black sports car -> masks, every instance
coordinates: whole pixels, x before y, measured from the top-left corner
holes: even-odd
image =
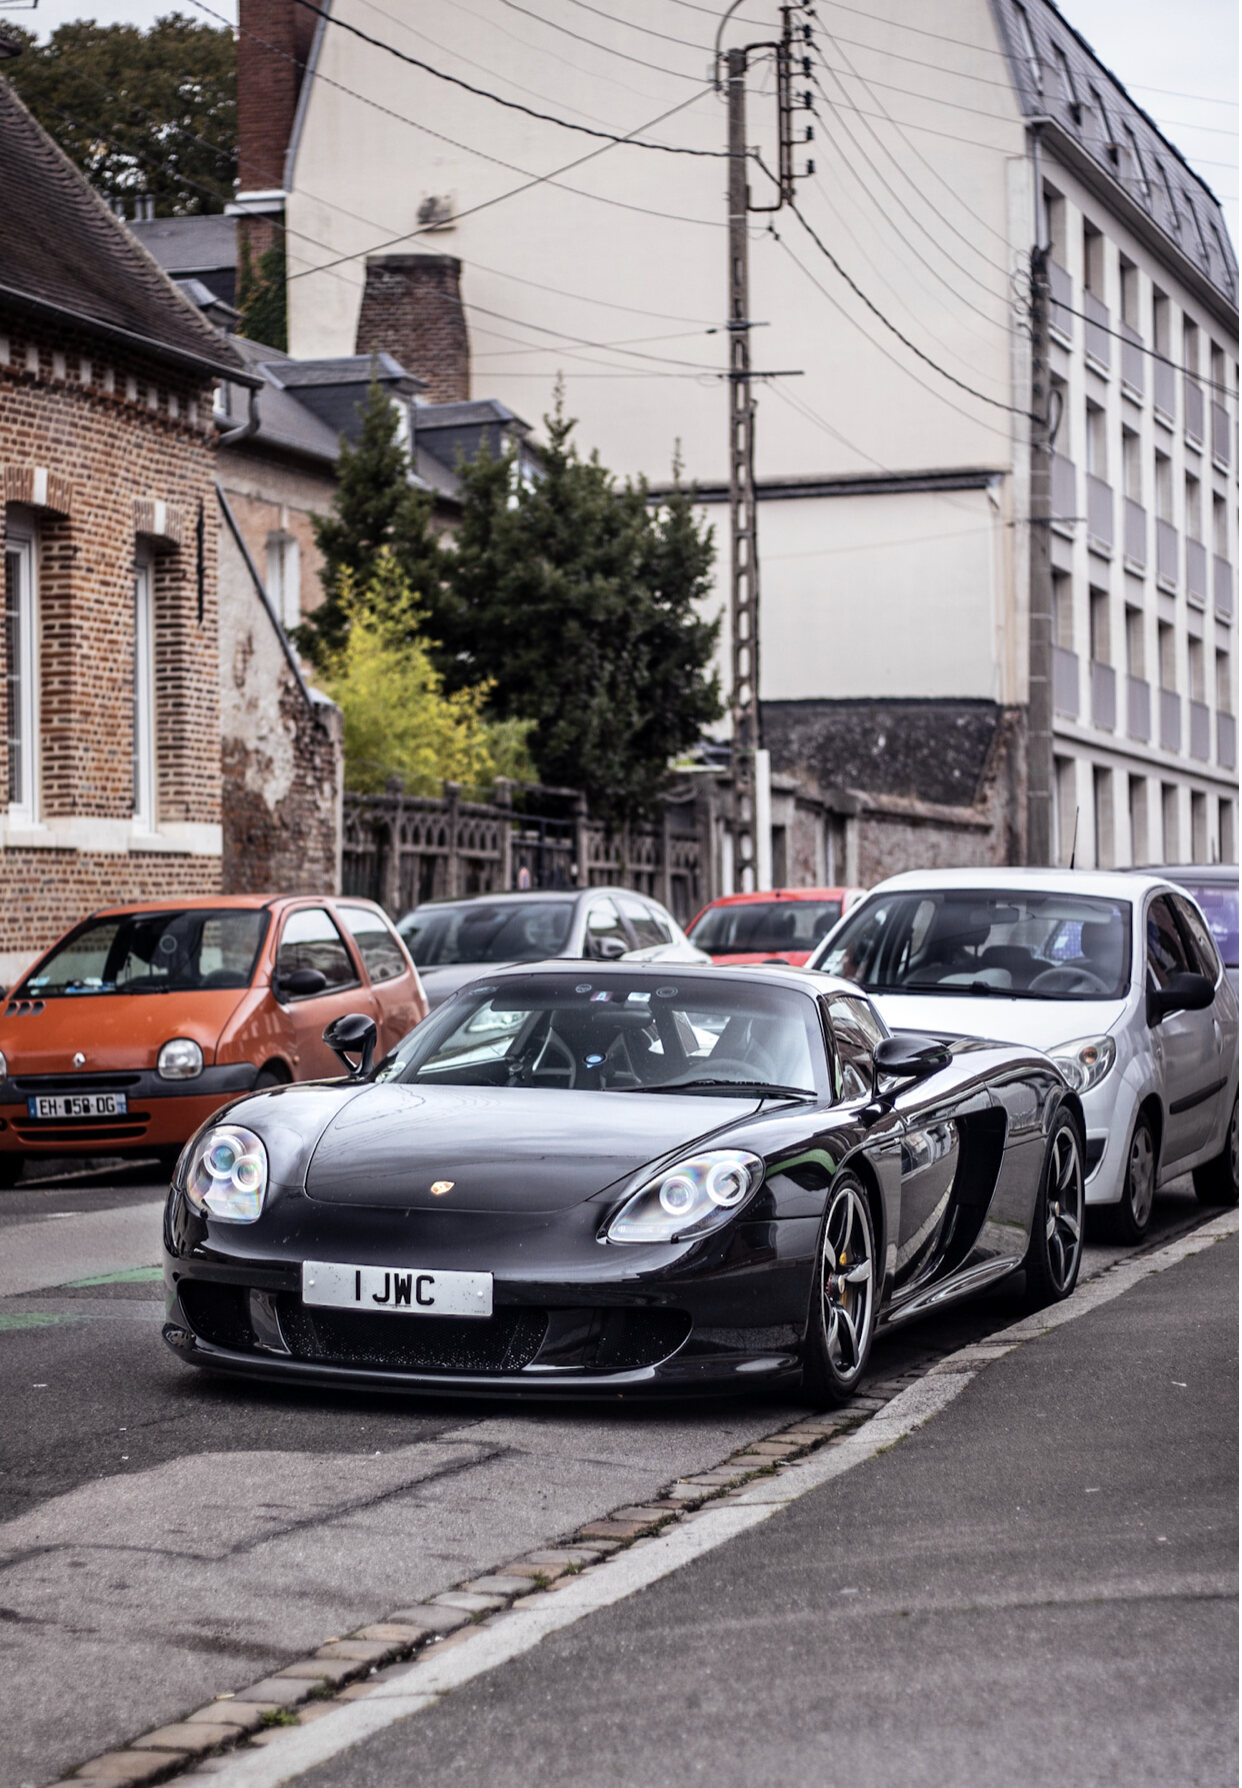
[[[1029,1298],[1042,1303],[1069,1295],[1078,1274],[1084,1199],[1082,1110],[1053,1063],[1035,1050],[971,1040],[892,1035],[855,986],[795,969],[726,970],[564,962],[506,969],[462,990],[373,1067],[374,1023],[363,1015],[338,1019],[325,1034],[352,1073],[340,1081],[288,1085],[240,1098],[201,1129],[180,1157],[165,1220],[166,1340],[189,1363],[233,1372],[395,1389],[597,1393],[793,1386],[816,1400],[843,1400],[859,1379],[878,1323],[900,1321],[1024,1269]]]

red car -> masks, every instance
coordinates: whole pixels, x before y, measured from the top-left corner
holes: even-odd
[[[691,941],[719,964],[742,964],[776,960],[802,967],[816,947],[842,916],[867,890],[853,887],[783,889],[723,896],[705,906],[687,930]]]

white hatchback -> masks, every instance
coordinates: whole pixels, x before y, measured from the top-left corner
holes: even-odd
[[[1121,1238],[1137,1242],[1149,1224],[1156,1188],[1176,1176],[1193,1171],[1195,1190],[1205,1204],[1235,1204],[1238,1196],[1238,1004],[1203,914],[1186,893],[1156,875],[987,868],[906,873],[879,884],[826,937],[806,966],[852,979],[865,989],[891,1028],[985,1037],[1037,1046],[1051,1055],[1082,1100],[1087,1134],[1087,1203],[1111,1208]]]

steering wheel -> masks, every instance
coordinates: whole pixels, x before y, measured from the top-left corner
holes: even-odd
[[[775,1077],[775,1065],[766,1052],[756,1050],[756,1056],[763,1055],[763,1061],[713,1056],[694,1063],[688,1071],[660,1084],[674,1086],[708,1078],[749,1082],[771,1080]]]
[[[1072,965],[1059,965],[1043,971],[1030,982],[1028,990],[1032,993],[1048,992],[1055,993],[1109,995],[1109,985],[1100,977],[1087,969]]]
[[[559,1085],[565,1088],[572,1088],[575,1083],[576,1064],[572,1051],[562,1039],[550,1029],[531,1063],[526,1077],[528,1085],[547,1084]],[[559,1062],[548,1062],[549,1053],[554,1049],[561,1058]]]

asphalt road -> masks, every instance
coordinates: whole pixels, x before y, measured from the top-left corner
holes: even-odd
[[[1227,1788],[1237,1782],[1237,1236],[1146,1280],[1111,1303],[995,1362],[933,1420],[890,1450],[800,1498],[771,1520],[542,1644],[296,1779],[300,1788],[404,1788],[417,1782],[541,1788],[771,1788],[791,1782],[870,1788],[1068,1788]]]
[[[514,1409],[499,1403],[372,1398],[210,1380],[181,1366],[159,1340],[158,1210],[164,1187],[146,1169],[29,1181],[0,1197],[0,1347],[3,1351],[5,1420],[0,1426],[0,1652],[7,1717],[0,1722],[0,1783],[45,1783],[98,1752],[227,1690],[240,1688],[330,1636],[410,1604],[719,1460],[743,1442],[790,1421],[794,1407],[761,1400],[646,1409],[630,1405]],[[872,1360],[873,1383],[912,1370],[1015,1319],[1014,1296],[1004,1292],[882,1340]],[[1186,1189],[1160,1200],[1154,1235],[1167,1238],[1203,1215]],[[1117,1250],[1092,1245],[1085,1271],[1099,1271]]]

